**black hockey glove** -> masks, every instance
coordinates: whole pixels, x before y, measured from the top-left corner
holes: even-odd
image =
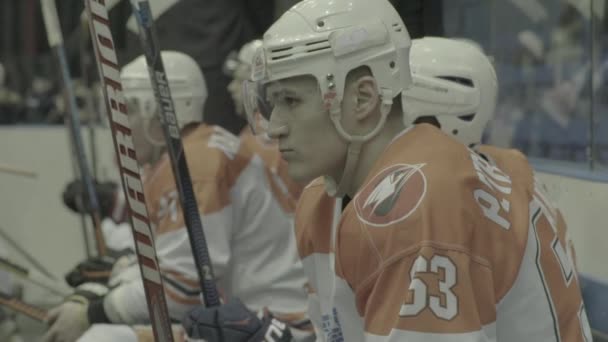
[[[260,317],[246,308],[239,299],[234,299],[228,303],[217,307],[207,308],[200,306],[187,313],[182,322],[185,331],[190,341],[196,341],[203,340],[209,342],[287,342],[291,341],[292,336],[286,324],[277,320],[267,313],[264,314]]]
[[[65,276],[66,282],[72,287],[77,287],[84,283],[94,283],[107,284],[115,264],[121,257],[129,255],[134,253],[129,248],[119,252],[108,249],[108,255],[101,257],[96,257],[90,258],[78,264],[69,272]]]
[[[62,195],[64,204],[73,211],[77,213],[89,213],[91,210],[86,192],[84,183],[80,180],[74,180],[67,185]],[[118,188],[117,184],[110,182],[97,183],[96,180],[94,184],[96,193],[97,194],[102,218],[110,217],[115,203],[115,195]]]
[[[82,262],[77,265],[69,272],[65,276],[66,282],[72,287],[76,287],[84,283],[92,282],[104,284],[108,282],[114,262],[114,258],[102,257],[93,257]]]

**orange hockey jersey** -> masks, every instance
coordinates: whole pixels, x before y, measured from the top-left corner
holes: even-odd
[[[299,252],[312,288],[308,313],[316,326],[318,341],[377,342],[448,342],[591,341],[590,331],[583,305],[570,242],[563,218],[539,188],[531,168],[519,152],[483,146],[478,154],[431,126],[422,123],[396,137],[379,158],[356,196],[343,208],[343,200],[329,197],[325,192],[323,182],[318,180],[307,186],[302,195],[296,213],[296,230]]]
[[[278,314],[306,312],[305,276],[298,258],[293,226],[293,211],[285,210],[281,199],[277,199],[267,180],[267,171],[262,159],[237,137],[219,127],[200,125],[182,139],[199,211],[218,285],[226,297],[239,297],[252,311],[267,307]],[[200,303],[200,288],[169,159],[165,154],[150,171],[144,184],[150,218],[155,227],[155,243],[170,314],[175,320],[180,320],[187,311]],[[104,305],[111,322],[131,324],[147,322],[146,303],[141,278],[123,282],[106,297]]]

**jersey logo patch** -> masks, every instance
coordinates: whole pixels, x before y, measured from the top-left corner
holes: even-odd
[[[381,171],[368,183],[363,188],[356,196],[354,201],[354,205],[358,218],[369,225],[377,227],[385,227],[405,219],[411,215],[417,208],[426,194],[426,178],[422,170],[423,164],[412,165],[404,164],[395,164]]]

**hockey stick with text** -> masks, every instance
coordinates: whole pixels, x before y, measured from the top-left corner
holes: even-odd
[[[89,204],[94,228],[98,254],[102,256],[106,255],[106,246],[105,241],[101,227],[101,211],[93,180],[88,168],[82,136],[80,131],[81,127],[76,99],[70,74],[58,18],[56,9],[55,0],[40,0],[49,45],[53,49],[58,61],[65,93],[65,99],[68,104],[68,110],[69,116],[66,117],[69,122],[69,127],[80,174],[84,184],[86,194]]]
[[[47,316],[47,311],[45,310],[29,304],[23,301],[6,294],[0,291],[0,305],[4,306],[18,313],[22,314],[40,322],[44,322]]]
[[[168,312],[162,278],[158,262],[144,194],[143,184],[140,177],[140,172],[129,121],[127,114],[127,108],[123,93],[116,51],[109,25],[108,11],[103,0],[85,0],[86,9],[89,20],[90,36],[92,40],[101,83],[105,100],[105,105],[112,133],[116,156],[119,166],[124,194],[130,210],[131,225],[135,242],[136,251],[141,272],[151,321],[156,341],[173,342],[173,336],[171,326],[171,320]]]
[[[157,102],[159,119],[162,124],[168,154],[169,154],[184,220],[188,233],[191,247],[202,291],[204,303],[207,307],[216,306],[220,304],[219,298],[205,236],[200,218],[196,197],[194,193],[181,138],[179,127],[175,113],[175,109],[161,56],[161,52],[156,35],[153,17],[148,0],[131,0],[132,10],[138,24],[140,39],[147,63],[151,81]]]
[[[47,278],[35,270],[26,267],[18,264],[6,258],[0,257],[0,269],[1,269],[14,275],[21,279],[37,285],[44,289],[45,289],[62,297],[68,296],[71,292],[71,290],[54,280]]]

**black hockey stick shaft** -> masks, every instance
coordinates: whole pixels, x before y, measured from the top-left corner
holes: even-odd
[[[155,30],[154,22],[148,0],[131,0],[132,11],[138,23],[140,39],[147,63],[151,81],[159,110],[158,115],[163,127],[163,131],[167,148],[171,163],[185,224],[188,232],[190,243],[202,291],[204,303],[208,307],[221,305],[216,285],[211,262],[195,195],[181,138],[170,89],[161,56],[161,52]]]
[[[0,293],[0,304],[14,311],[29,317],[40,322],[44,322],[47,316],[47,311],[41,308],[28,304],[23,301],[1,292]]]
[[[143,184],[140,177],[140,172],[129,121],[127,114],[127,108],[123,93],[116,51],[109,25],[109,16],[104,0],[85,0],[91,37],[93,45],[104,96],[106,109],[112,133],[116,156],[119,166],[124,194],[129,207],[131,223],[140,268],[151,322],[156,341],[167,342],[174,342],[171,326],[171,321],[167,307],[162,278],[157,257],[144,194]]]
[[[82,181],[84,182],[86,195],[89,202],[99,257],[106,255],[106,246],[101,227],[101,212],[93,180],[89,170],[86,158],[84,145],[80,129],[81,128],[79,114],[72,82],[69,71],[65,49],[63,45],[63,39],[59,24],[55,0],[40,0],[49,44],[56,54],[63,83],[69,116],[67,118],[78,165]]]
[[[87,124],[89,133],[89,138],[93,177],[97,180],[97,168],[98,160],[97,156],[95,124],[99,122],[99,117],[94,105],[93,94],[89,74],[89,68],[91,64],[91,56],[88,48],[88,44],[90,41],[88,27],[86,20],[80,20],[79,35],[79,42],[80,64],[81,76],[83,84],[86,89],[85,96],[85,103],[86,109],[89,115]]]
[[[78,215],[80,223],[84,246],[85,246],[86,257],[89,258],[93,257],[90,244],[89,232],[86,220],[87,215],[83,212],[79,212]],[[68,134],[68,141],[67,141],[69,149],[73,177],[81,182],[80,172],[78,170],[74,148],[74,145],[72,137],[70,133],[69,124],[69,120],[65,120],[65,123]]]

